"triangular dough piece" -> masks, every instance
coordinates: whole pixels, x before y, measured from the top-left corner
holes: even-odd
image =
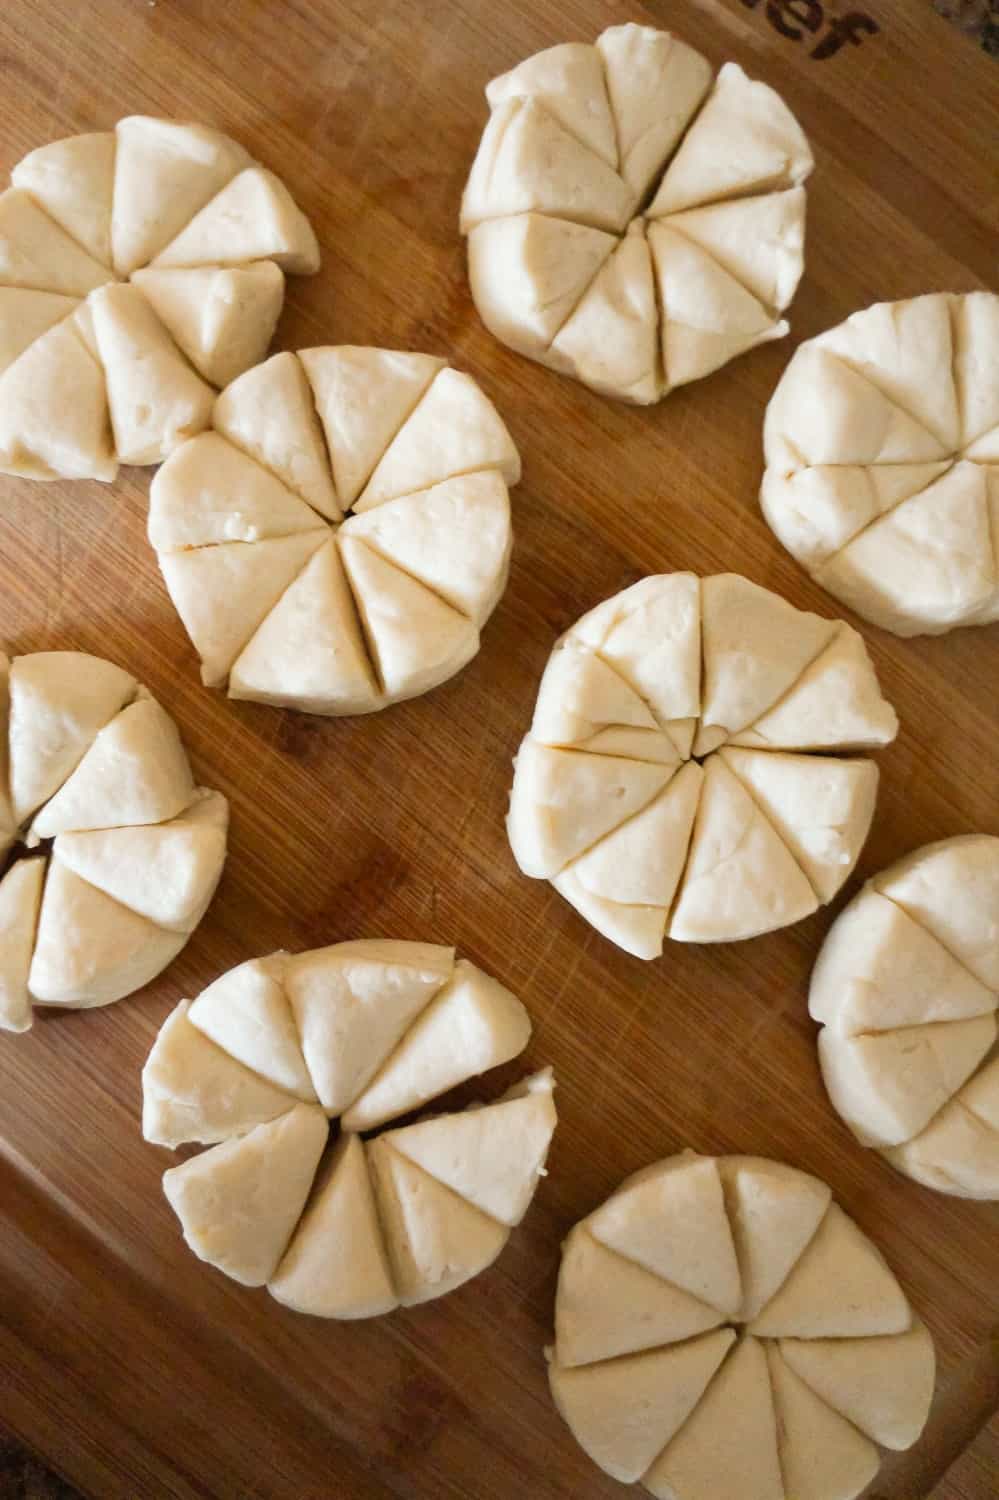
[[[524,1006],[510,991],[465,959],[456,962],[452,976],[414,1021],[361,1094],[355,1098],[342,1117],[344,1129],[366,1131],[421,1106],[463,1082],[512,1059],[526,1048],[532,1024]]]
[[[190,767],[176,724],[152,697],[140,697],[101,729],[73,773],[33,820],[31,832],[35,838],[48,838],[74,830],[111,828],[163,822],[178,815],[190,802],[195,790]]]
[[[994,1202],[999,1195],[999,1134],[963,1109],[957,1100],[937,1115],[928,1127],[912,1140],[897,1147],[886,1149],[881,1153],[892,1166],[917,1182],[936,1191],[973,1200]]]
[[[996,587],[985,473],[978,464],[961,460],[931,485],[871,524],[815,571],[815,579],[875,623],[902,636],[941,633],[955,625],[970,622],[978,611],[991,602]]]
[[[670,908],[685,865],[704,773],[696,762],[688,762],[675,774],[652,802],[585,852],[569,867],[581,884],[593,894],[613,901]]]
[[[510,1230],[488,1217],[435,1180],[410,1161],[394,1152],[383,1138],[377,1138],[367,1148],[381,1223],[384,1229],[395,1286],[403,1306],[416,1305],[449,1293],[483,1271],[496,1259],[507,1241]]]
[[[521,871],[534,878],[551,878],[587,849],[653,800],[674,772],[672,766],[548,747],[526,738],[518,750],[507,826],[512,849]]]
[[[798,348],[768,405],[763,434],[767,463],[783,470],[809,465],[918,464],[950,459],[953,453],[930,432],[857,371],[816,340]]]
[[[551,1363],[548,1371],[550,1387],[557,1409],[588,1456],[605,1472],[624,1483],[636,1483],[679,1430],[695,1408],[737,1336],[731,1329],[722,1329],[673,1347],[627,1356],[587,1367],[567,1368]]]
[[[309,1200],[288,1247],[267,1287],[274,1299],[299,1312],[343,1321],[386,1314],[398,1305],[376,1210],[363,1142],[358,1136],[344,1134],[318,1173]]]
[[[997,1027],[995,1013],[965,1020],[899,1028],[895,1030],[845,1037],[826,1026],[818,1038],[820,1068],[831,1102],[862,1145],[895,1146],[917,1135],[967,1080],[995,1042]]]
[[[45,859],[20,860],[8,870],[0,881],[0,1031],[25,1032],[32,1025],[31,1000],[28,989],[28,978],[46,867]]]
[[[117,475],[118,464],[112,449],[110,418],[103,368],[86,346],[75,316],[57,323],[33,342],[0,376],[0,471],[35,479],[86,478],[110,481]]]
[[[163,1173],[163,1190],[181,1223],[185,1241],[197,1256],[246,1286],[262,1286],[274,1275],[301,1215],[328,1135],[326,1118],[316,1106],[298,1104],[282,1118],[260,1125],[241,1139],[226,1141]]]
[[[794,1372],[818,1397],[878,1444],[893,1450],[905,1450],[916,1442],[926,1422],[934,1389],[935,1357],[932,1338],[923,1324],[915,1320],[911,1329],[902,1334],[866,1339],[780,1340],[780,1355],[785,1366]]]
[[[659,319],[650,251],[640,222],[636,221],[601,268],[551,344],[545,363],[573,376],[597,392],[641,404],[649,404],[659,399],[663,389],[659,349]]]
[[[383,688],[389,700],[398,701],[424,693],[455,674],[472,659],[480,646],[477,626],[412,577],[392,565],[364,543],[346,535],[337,541],[366,637]]]
[[[522,354],[540,358],[618,242],[615,236],[588,226],[536,213],[525,213],[479,223],[468,234],[468,273],[473,297],[483,323],[501,341]]]
[[[853,871],[869,831],[877,797],[878,767],[870,760],[799,755],[726,747],[718,751],[728,767],[740,780],[791,851],[823,904],[831,901]]]
[[[948,953],[944,946],[894,902],[868,885],[843,911],[828,933],[812,972],[808,1007],[813,1018],[847,1035],[921,1024],[959,1020],[992,1012],[995,1008],[995,994]]]
[[[359,538],[390,562],[431,589],[455,609],[482,625],[496,605],[507,577],[512,538],[509,498],[505,483],[497,472],[489,470],[448,479],[432,488],[399,498],[346,521],[342,535]]]
[[[164,969],[187,942],[189,934],[171,932],[161,928],[91,886],[55,857],[49,863],[29,978],[29,989],[35,1002],[86,1008],[111,1003],[140,989]]]
[[[564,1243],[555,1306],[556,1360],[563,1367],[593,1364],[634,1352],[683,1341],[718,1326],[724,1321],[716,1310],[605,1247],[590,1234],[585,1220],[574,1227]]]
[[[521,475],[520,457],[498,412],[471,377],[450,367],[441,370],[382,456],[354,509],[361,513],[395,497],[432,487],[447,479],[485,469],[497,469],[508,486],[516,485]]]
[[[687,864],[668,932],[674,940],[696,942],[727,942],[755,936],[796,922],[817,909],[818,903],[810,883],[782,840],[734,775],[716,755],[708,759]]]
[[[266,468],[315,510],[334,521],[341,518],[341,510],[335,492],[330,461],[310,387],[301,362],[295,354],[284,351],[248,371],[219,394],[213,409],[212,426],[233,444]]]
[[[758,1157],[725,1156],[718,1161],[741,1277],[743,1300],[738,1315],[741,1322],[751,1322],[778,1291],[820,1225],[831,1201],[831,1189],[818,1179],[782,1163]]]
[[[730,737],[729,744],[788,750],[856,749],[871,748],[890,743],[899,731],[896,711],[883,698],[864,639],[852,628],[840,622],[828,644],[781,697],[747,728]]]
[[[735,1475],[740,1500],[785,1500],[778,1453],[777,1423],[764,1348],[753,1338],[743,1338],[724,1363],[686,1423],[647,1473],[642,1483],[658,1500],[717,1500],[730,1491]]]
[[[796,1500],[854,1500],[874,1476],[880,1465],[878,1450],[859,1431],[822,1401],[785,1363],[775,1345],[766,1348],[778,1428],[779,1455],[786,1493]]]
[[[711,85],[712,69],[707,60],[676,37],[657,29],[630,23],[605,29],[595,42],[603,59],[607,88],[616,125],[621,175],[641,200],[672,153]]]
[[[595,152],[612,167],[617,167],[617,143],[600,54],[592,45],[570,42],[551,47],[528,58],[506,73],[490,81],[485,91],[491,111],[510,98],[523,97],[535,98],[567,130],[582,144]]]
[[[749,79],[738,65],[730,61],[722,66],[710,95],[673,158],[648,212],[652,218],[708,203],[801,185],[815,164],[803,130],[779,95],[770,86]]]
[[[647,577],[588,612],[573,628],[572,635],[592,646],[606,658],[651,708],[659,722],[674,734],[676,723],[696,718],[701,708],[701,653],[700,580],[695,574],[681,572]],[[681,755],[689,754],[689,743],[685,749],[678,745]]]
[[[146,464],[161,462],[178,444],[209,426],[214,391],[189,366],[139,290],[131,285],[111,284],[101,289],[89,302],[98,350],[106,375],[109,406],[117,456],[123,463]]]
[[[175,269],[150,268],[133,272],[132,283],[138,286],[181,349],[201,375],[216,387],[224,387],[262,360],[271,341],[284,300],[284,276],[274,261],[265,260],[241,266]]]
[[[328,539],[328,528],[323,528],[253,543],[232,543],[176,553],[160,553],[158,559],[169,594],[202,661],[201,677],[206,686],[219,686],[251,636],[312,556]]]
[[[531,731],[533,738],[553,746],[578,747],[608,729],[619,729],[655,731],[657,722],[650,709],[624,676],[607,662],[592,646],[584,645],[573,631],[557,643],[547,663],[538,691]]]
[[[460,228],[466,234],[481,221],[530,212],[547,214],[613,232],[622,231],[635,206],[635,194],[610,165],[571,134],[538,99],[513,96],[494,108],[481,139],[462,198]]]
[[[266,259],[274,261],[286,274],[311,275],[319,270],[320,251],[312,226],[277,175],[255,163],[238,173],[155,258],[156,267],[194,267],[208,264],[239,265]]]
[[[596,930],[625,951],[638,958],[653,959],[661,956],[668,913],[667,907],[623,903],[597,895],[583,885],[576,874],[574,863],[550,878],[552,885],[579,913]]]
[[[821,336],[819,341],[934,436],[944,450],[952,452],[960,446],[961,427],[953,370],[953,343],[951,325],[951,298],[941,292],[893,302],[882,302],[861,310]]]
[[[940,941],[984,985],[995,992],[999,986],[999,838],[976,833],[926,845],[875,876],[871,884]]]
[[[108,828],[59,834],[53,853],[85,881],[159,925],[180,932],[192,932],[199,922],[217,886],[225,858],[228,806],[223,794],[201,788],[179,815],[168,821],[145,826]]]
[[[716,1160],[685,1153],[635,1173],[585,1221],[590,1233],[601,1243],[718,1310],[723,1316],[735,1317],[742,1301],[740,1277]]]
[[[931,463],[909,464],[897,463],[868,466],[849,464],[821,464],[789,472],[777,467],[766,468],[759,497],[766,520],[786,548],[809,570],[823,563],[878,517],[929,486],[950,467],[950,459]]]
[[[780,192],[706,205],[670,216],[669,226],[694,242],[767,308],[780,311],[789,306],[804,270],[805,188],[797,187]]]
[[[492,1218],[511,1228],[521,1222],[540,1180],[557,1117],[552,1095],[553,1088],[552,1069],[548,1068],[529,1077],[493,1104],[472,1106],[463,1112],[436,1116],[387,1133],[381,1138],[397,1152]]]
[[[883,1154],[891,1164],[917,1181],[936,1190],[974,1199],[994,1200],[999,1198],[999,1058],[995,1058],[979,1070],[951,1102],[942,1109],[919,1135],[897,1147],[885,1150]]]
[[[444,360],[424,354],[345,345],[303,350],[298,354],[310,384],[328,446],[338,497],[345,510],[354,504],[380,459],[444,366]],[[415,481],[408,489],[424,488]]]
[[[959,447],[968,449],[999,428],[999,296],[992,292],[976,291],[949,299],[953,339],[953,368],[958,407]],[[992,462],[999,458],[998,451],[991,454]]]
[[[111,266],[111,215],[116,137],[112,131],[77,135],[52,142],[35,149],[13,167],[10,179],[15,187],[26,190],[69,235],[103,266]]]
[[[317,713],[338,715],[371,712],[383,703],[368,654],[336,540],[332,537],[312,557],[266,617],[230,669],[229,696]]]
[[[836,1203],[831,1203],[820,1225],[778,1292],[751,1324],[748,1331],[763,1338],[849,1338],[906,1332],[912,1323],[912,1313],[901,1288],[878,1250]]]
[[[142,116],[120,119],[116,127],[117,144],[111,224],[111,238],[115,273],[123,277],[150,261],[251,159],[242,146],[221,133],[201,126]],[[220,257],[204,256],[207,261]]]
[[[79,299],[52,293],[3,286],[0,290],[0,373],[7,369],[31,344],[49,329],[70,315],[79,304]]]
[[[110,271],[90,255],[51,218],[26,191],[13,186],[0,195],[0,285],[17,287],[81,297],[110,280]]]
[[[215,432],[203,432],[175,450],[154,475],[150,488],[148,536],[157,552],[171,552],[230,542],[251,542],[315,530],[321,523],[315,512],[268,470]]]
[[[261,1077],[303,1102],[316,1103],[316,1096],[304,1058],[294,1018],[282,982],[288,962],[287,954],[277,953],[264,958],[249,960],[230,970],[207,987],[190,1006],[188,1020],[227,1053]]]
[[[210,1144],[243,1134],[288,1112],[297,1101],[242,1065],[189,1022],[190,1001],[181,1001],[162,1025],[142,1070],[143,1107],[142,1128],[146,1141],[170,1147],[192,1142]]]
[[[111,663],[82,652],[38,652],[13,659],[9,675],[9,717],[10,789],[15,824],[19,826],[59,788],[80,761],[99,732],[135,694],[137,683],[128,673]]]
[[[759,300],[700,247],[662,221],[649,222],[647,232],[662,313],[662,351],[666,388],[673,388],[708,375],[738,355],[761,343],[786,336],[789,326],[784,320],[775,320]]]
[[[452,949],[402,941],[377,944],[339,944],[293,956],[284,975],[284,984],[314,1089],[327,1113],[337,1116],[361,1094],[412,1023],[451,976],[454,966]]]
[[[721,574],[702,579],[702,645],[704,660],[702,723],[695,750],[705,754],[729,737],[753,724],[768,709],[778,703],[834,638],[838,623],[792,607],[785,599],[735,574]]]

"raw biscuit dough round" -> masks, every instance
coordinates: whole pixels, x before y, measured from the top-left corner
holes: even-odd
[[[194,1254],[246,1285],[266,1285],[276,1300],[300,1312],[336,1319],[359,1319],[436,1298],[465,1283],[493,1262],[526,1212],[540,1179],[556,1120],[550,1067],[526,1078],[493,1103],[424,1118],[366,1139],[361,1135],[428,1103],[453,1087],[519,1055],[532,1029],[526,1009],[507,989],[447,947],[413,942],[360,939],[293,955],[282,952],[248,961],[215,980],[194,1002],[182,1001],[164,1023],[143,1069],[143,1131],[147,1140],[169,1147],[194,1141],[212,1148],[165,1172],[163,1188]],[[330,1119],[339,1119],[341,1130],[327,1151]]]
[[[869,307],[798,348],[768,405],[764,433],[766,469],[760,494],[764,515],[781,542],[822,586],[871,622],[902,637],[942,633],[959,626],[989,624],[999,618],[999,294],[982,292],[934,294]]]
[[[788,333],[782,314],[794,295],[804,265],[805,182],[814,162],[800,125],[777,94],[729,61],[713,79],[711,66],[698,52],[666,32],[630,23],[605,29],[594,45],[563,43],[529,58],[487,86],[489,118],[463,195],[460,226],[467,239],[471,292],[486,326],[506,345],[607,395],[639,404],[653,403],[676,387],[709,374],[753,346]]]
[[[472,378],[428,354],[335,345],[278,355],[249,371],[218,396],[208,431],[180,447],[155,475],[150,492],[149,535],[172,600],[200,657],[205,685],[228,685],[229,696],[326,715],[364,714],[430,690],[458,672],[478,652],[481,630],[505,588],[512,544],[508,487],[520,478],[520,457],[497,411]]]
[[[857,861],[874,814],[878,772],[873,761],[842,752],[885,745],[897,732],[897,717],[882,697],[862,638],[846,624],[797,610],[777,595],[733,573],[707,577],[676,573],[645,578],[587,613],[557,642],[541,682],[531,729],[517,753],[508,824],[511,847],[523,873],[548,880],[599,931],[638,958],[658,957],[665,937],[692,942],[734,942],[799,921],[835,896]]]
[[[999,1055],[996,1045],[999,998],[999,838],[974,833],[923,846],[873,877],[834,922],[817,959],[810,986],[809,1011],[822,1026],[817,1045],[823,1077],[833,1105],[861,1144],[878,1149],[899,1171],[940,1192],[977,1199],[999,1200]]]
[[[320,255],[313,230],[281,181],[228,136],[200,125],[134,115],[120,120],[114,130],[70,137],[35,149],[12,169],[12,186],[0,195],[0,472],[34,479],[87,478],[112,481],[120,464],[157,464],[182,441],[207,426],[216,390],[264,357],[283,304],[285,274],[314,274]]]
[[[226,854],[228,805],[221,793],[196,786],[175,724],[149,692],[125,671],[110,662],[80,652],[43,652],[9,659],[0,653],[0,861],[8,864],[0,884],[0,1029],[20,1032],[31,1027],[33,1005],[88,1008],[120,1000],[149,982],[180,952],[204,915],[220,877]],[[7,862],[20,844],[26,857]]]
[[[899,1450],[914,1444],[926,1421],[936,1376],[933,1343],[880,1254],[817,1178],[779,1162],[752,1156],[704,1157],[688,1151],[639,1171],[570,1232],[563,1246],[555,1309],[555,1344],[548,1352],[550,1386],[556,1405],[581,1446],[606,1473],[667,1500],[853,1500],[878,1471],[881,1447]]]

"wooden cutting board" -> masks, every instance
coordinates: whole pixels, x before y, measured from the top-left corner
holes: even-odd
[[[91,1496],[483,1500],[621,1495],[583,1456],[549,1404],[543,1362],[561,1237],[632,1169],[684,1146],[774,1154],[821,1175],[887,1255],[938,1340],[942,1409],[921,1450],[875,1483],[880,1500],[916,1500],[960,1457],[934,1494],[950,1500],[985,1500],[999,1492],[999,1425],[970,1440],[999,1400],[992,1332],[999,1322],[999,1209],[927,1193],[856,1147],[822,1093],[805,999],[808,971],[833,913],[750,943],[716,948],[670,946],[662,962],[642,965],[599,938],[546,886],[518,875],[502,829],[511,765],[552,640],[585,609],[650,570],[740,571],[807,609],[838,611],[771,537],[756,506],[763,407],[794,345],[874,300],[996,284],[999,71],[919,1],[866,0],[854,41],[835,49],[826,0],[600,3],[596,0],[159,0],[5,0],[0,12],[2,170],[39,143],[141,111],[191,118],[226,128],[285,178],[317,228],[325,260],[316,279],[290,282],[279,347],[352,341],[433,351],[472,371],[505,415],[524,458],[512,579],[474,664],[437,693],[371,718],[334,722],[229,702],[199,686],[194,655],[168,600],[143,532],[149,471],[125,471],[116,486],[0,482],[0,637],[9,652],[72,647],[112,657],[141,676],[177,717],[201,778],[232,798],[232,853],[216,903],[180,960],[140,997],[99,1012],[43,1020],[25,1037],[0,1039],[0,1417]],[[169,1157],[140,1139],[139,1069],[159,1024],[175,1003],[248,955],[382,934],[452,942],[523,995],[536,1024],[528,1057],[482,1086],[491,1096],[528,1065],[555,1064],[561,1123],[537,1203],[494,1270],[443,1302],[372,1323],[340,1326],[302,1318],[204,1268],[186,1251],[158,1183]],[[485,117],[483,84],[533,50],[630,19],[671,27],[719,64],[729,57],[782,91],[815,145],[806,278],[792,310],[794,339],[765,347],[647,411],[612,404],[515,356],[486,335],[469,300],[456,221],[460,191]],[[910,643],[864,628],[903,732],[883,756],[881,800],[858,880],[921,842],[974,829],[999,834],[999,626]]]

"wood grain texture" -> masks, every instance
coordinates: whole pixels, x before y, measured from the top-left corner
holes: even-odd
[[[600,4],[597,0],[290,0],[6,1],[0,9],[0,167],[60,134],[110,127],[125,112],[171,113],[228,129],[286,180],[316,226],[325,259],[316,279],[290,282],[279,347],[353,341],[432,351],[471,371],[500,408],[524,456],[511,584],[473,665],[433,695],[369,718],[334,723],[227,701],[200,688],[194,654],[168,600],[143,531],[150,471],[124,471],[116,486],[3,483],[0,489],[0,638],[9,651],[75,647],[112,657],[141,676],[177,718],[200,777],[233,800],[229,868],[209,915],[176,964],[141,996],[100,1012],[40,1021],[27,1037],[0,1039],[0,1417],[87,1493],[105,1500],[208,1496],[437,1500],[610,1500],[623,1492],[585,1459],[549,1404],[543,1362],[561,1237],[632,1169],[682,1147],[775,1154],[820,1175],[882,1248],[935,1335],[941,1361],[942,1438],[921,1450],[919,1473],[884,1471],[878,1500],[914,1500],[939,1480],[940,1500],[987,1500],[999,1491],[999,1425],[989,1424],[944,1478],[938,1472],[994,1410],[987,1337],[999,1321],[999,1209],[925,1192],[855,1146],[822,1092],[805,998],[809,966],[834,914],[864,877],[923,841],[973,829],[999,834],[999,627],[904,643],[861,625],[903,729],[883,756],[879,813],[856,878],[834,908],[773,936],[719,949],[670,945],[662,962],[642,965],[602,941],[549,887],[518,875],[502,829],[511,765],[552,640],[588,607],[650,570],[736,570],[825,615],[838,610],[776,543],[757,510],[762,411],[794,344],[874,300],[986,285],[995,275],[999,94],[992,66],[922,5],[867,0],[883,30],[821,63],[743,0]],[[536,1022],[529,1055],[487,1085],[491,1094],[530,1065],[555,1064],[561,1122],[538,1201],[494,1269],[444,1301],[373,1323],[337,1326],[300,1317],[204,1268],[185,1250],[158,1181],[170,1158],[140,1139],[139,1069],[159,1024],[176,1002],[246,956],[360,934],[449,941],[521,993]],[[482,86],[529,51],[630,18],[672,27],[718,63],[731,56],[784,93],[814,143],[806,278],[792,309],[793,339],[764,347],[647,411],[612,404],[512,354],[485,334],[468,295],[456,221],[460,190],[486,115]]]

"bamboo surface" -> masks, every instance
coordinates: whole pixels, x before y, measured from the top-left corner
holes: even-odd
[[[624,1492],[590,1464],[553,1411],[543,1373],[560,1239],[636,1167],[681,1148],[773,1154],[820,1175],[881,1247],[934,1334],[941,1362],[939,1411],[917,1456],[887,1466],[870,1492],[881,1500],[990,1500],[999,1490],[995,1329],[999,1322],[999,1208],[932,1195],[856,1146],[824,1097],[805,1000],[808,970],[834,914],[864,877],[926,840],[975,829],[999,835],[999,626],[904,643],[860,623],[903,731],[884,754],[877,819],[857,873],[835,907],[772,937],[713,949],[670,945],[662,962],[642,965],[601,940],[550,888],[519,876],[502,828],[512,761],[553,639],[587,608],[650,570],[738,571],[825,615],[841,612],[777,544],[757,509],[763,408],[795,345],[871,301],[996,284],[999,88],[994,66],[922,4],[866,0],[880,31],[821,60],[801,20],[822,6],[709,0],[641,4],[586,0],[270,0],[6,0],[0,10],[0,166],[6,171],[32,146],[140,111],[218,124],[284,177],[315,225],[324,253],[319,276],[290,282],[276,348],[347,342],[429,350],[472,372],[503,412],[524,458],[511,582],[473,664],[438,692],[372,717],[330,722],[227,700],[200,687],[194,654],[164,590],[144,532],[149,470],[124,470],[116,485],[0,483],[0,640],[9,652],[76,647],[118,660],[145,681],[177,718],[200,778],[232,799],[230,859],[216,902],[182,957],[139,997],[101,1011],[40,1020],[28,1036],[0,1038],[0,1419],[89,1496],[453,1500],[610,1500]],[[205,1268],[185,1249],[158,1182],[171,1157],[141,1141],[139,1069],[160,1023],[176,1002],[250,955],[373,934],[451,942],[522,995],[536,1023],[528,1055],[482,1086],[491,1096],[529,1067],[555,1064],[561,1122],[536,1204],[495,1267],[458,1294],[376,1322],[340,1326],[303,1318]],[[530,52],[631,18],[672,28],[718,64],[730,57],[783,92],[814,144],[806,268],[787,341],[765,346],[648,410],[612,404],[504,349],[484,331],[469,298],[456,220],[460,191],[485,118],[484,83]]]

